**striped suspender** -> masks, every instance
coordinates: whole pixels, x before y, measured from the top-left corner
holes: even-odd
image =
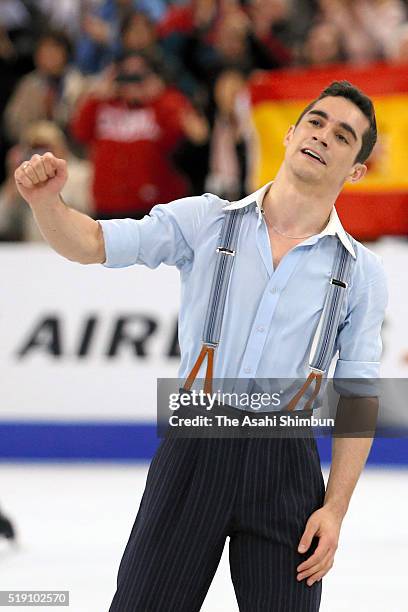
[[[334,260],[334,266],[327,293],[325,303],[315,336],[310,355],[309,362],[311,369],[325,372],[328,368],[330,364],[332,356],[332,351],[336,339],[342,305],[345,294],[345,290],[348,286],[350,277],[352,261],[352,256],[338,239],[337,249]]]
[[[207,355],[207,367],[205,376],[204,393],[212,393],[213,363],[214,351],[220,340],[222,322],[228,288],[236,251],[243,215],[250,209],[247,207],[226,211],[223,223],[219,245],[216,250],[218,254],[211,289],[204,328],[201,351],[183,387],[186,390],[190,390],[204,360]],[[326,295],[324,307],[316,330],[309,359],[310,374],[301,388],[288,404],[287,410],[294,410],[302,396],[313,381],[315,381],[315,388],[304,409],[310,409],[319,392],[323,375],[330,365],[337,334],[343,301],[349,282],[353,260],[351,254],[338,239],[334,260],[333,272]]]
[[[299,401],[311,383],[315,380],[315,388],[310,398],[305,406],[305,410],[310,409],[319,392],[323,375],[330,366],[338,330],[343,300],[349,283],[353,261],[352,255],[338,239],[332,275],[326,295],[324,306],[315,334],[309,359],[310,372],[304,384],[288,404],[287,409],[294,410]]]
[[[218,255],[213,279],[204,327],[201,351],[184,385],[184,389],[190,390],[192,385],[205,358],[207,355],[207,366],[204,387],[204,393],[212,393],[213,363],[214,351],[219,342],[227,292],[235,256],[243,215],[248,212],[248,206],[240,209],[225,212],[219,244],[216,250]]]

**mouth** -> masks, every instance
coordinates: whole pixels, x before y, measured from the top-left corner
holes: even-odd
[[[301,153],[306,156],[307,156],[313,160],[317,163],[319,163],[323,165],[327,165],[325,161],[321,155],[315,151],[309,148],[303,148],[302,150],[301,148]]]

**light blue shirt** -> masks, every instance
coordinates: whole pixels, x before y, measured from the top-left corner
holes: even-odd
[[[212,194],[185,198],[154,207],[141,221],[132,219],[100,221],[103,230],[107,259],[103,265],[112,269],[140,263],[154,269],[162,263],[177,266],[181,280],[181,303],[179,315],[179,339],[181,351],[180,378],[187,377],[199,354],[223,218],[223,208],[249,206],[249,212],[243,218],[225,309],[220,342],[215,352],[213,378],[306,378],[310,370],[308,365],[311,346],[323,307],[338,238],[355,258],[350,282],[343,304],[334,355],[339,354],[333,377],[344,378],[378,378],[382,346],[380,333],[387,301],[386,278],[380,258],[356,240],[348,238],[333,207],[328,224],[324,230],[291,249],[274,270],[270,241],[266,225],[260,208],[270,182],[255,193],[237,202],[230,203]],[[204,363],[198,377],[205,378]]]

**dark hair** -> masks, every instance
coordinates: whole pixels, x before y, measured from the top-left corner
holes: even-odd
[[[295,128],[297,126],[305,114],[310,111],[319,100],[328,97],[336,97],[340,96],[349,100],[355,104],[368,119],[370,124],[364,133],[362,139],[362,145],[354,163],[364,163],[371,153],[377,140],[377,130],[374,106],[370,98],[366,96],[363,92],[346,80],[332,82],[326,89],[321,92],[319,96],[315,99],[303,110],[296,123]]]
[[[144,51],[140,50],[136,50],[120,49],[115,56],[114,61],[117,67],[120,68],[121,63],[132,57],[140,58],[146,66],[150,69],[155,68],[154,63],[150,55]]]

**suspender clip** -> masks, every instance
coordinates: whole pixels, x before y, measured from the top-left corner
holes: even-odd
[[[235,256],[235,250],[233,250],[223,247],[217,247],[216,252],[221,253],[228,255]]]
[[[342,287],[342,288],[346,288],[348,287],[348,283],[344,282],[344,281],[332,278],[331,277],[330,282],[331,284]]]
[[[319,369],[312,366],[309,366],[311,371],[315,373],[323,375],[326,372],[323,370]]]

